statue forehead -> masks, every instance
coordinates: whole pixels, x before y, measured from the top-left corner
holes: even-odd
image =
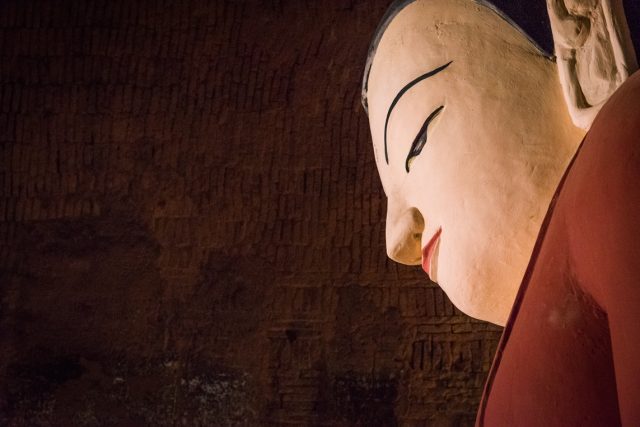
[[[492,37],[499,33],[498,38],[508,40],[514,45],[526,45],[542,56],[549,57],[532,39],[511,20],[493,5],[483,0],[400,0],[393,4],[386,13],[375,34],[370,47],[365,67],[362,88],[362,101],[364,108],[368,112],[368,99],[372,68],[382,69],[384,73],[392,74],[399,79],[411,78],[411,73],[437,65],[445,59],[460,60],[467,55],[482,55],[482,52],[471,52],[467,49],[469,40]],[[458,59],[451,56],[457,55]]]
[[[415,0],[398,0],[391,5],[383,17],[370,44],[364,72],[362,87],[362,102],[365,109],[368,113],[368,103],[367,99],[368,95],[370,76],[374,62],[380,62],[380,52],[385,50],[385,46],[390,44],[389,39],[393,38],[394,33],[402,32],[406,30],[410,27],[415,27],[419,16],[423,14],[415,12],[424,12],[419,6],[424,5],[425,1]],[[400,41],[401,45],[396,42],[396,46],[390,47],[405,51],[408,47],[406,38],[404,41]],[[437,0],[432,0],[431,4],[440,4],[442,7],[442,2]]]
[[[398,12],[388,24],[378,42],[375,53],[371,61],[366,89],[368,101],[376,104],[377,108],[388,108],[394,96],[408,83],[418,76],[454,60],[454,66],[447,70],[446,74],[453,72],[460,77],[469,71],[465,65],[465,57],[469,56],[469,40],[481,33],[496,31],[495,25],[496,15],[472,0],[418,0],[412,2]],[[411,90],[411,94],[422,91],[423,87],[432,85],[425,81]],[[478,30],[483,25],[487,26],[487,30]]]

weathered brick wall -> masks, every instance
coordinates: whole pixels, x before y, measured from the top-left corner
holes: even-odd
[[[72,0],[60,1],[4,0],[0,8],[0,425],[125,425],[470,425],[500,330],[461,315],[419,269],[399,266],[386,259],[384,247],[385,201],[375,168],[366,117],[359,104],[359,84],[369,39],[389,0],[304,0],[188,1]]]

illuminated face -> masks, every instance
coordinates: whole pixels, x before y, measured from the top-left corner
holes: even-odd
[[[564,103],[555,67],[521,32],[490,8],[469,0],[424,0],[411,3],[399,12],[384,31],[374,54],[366,85],[366,98],[377,166],[388,201],[386,237],[388,255],[398,262],[423,266],[430,277],[440,285],[459,309],[472,316],[499,324],[505,323],[531,254],[541,223],[558,182],[583,135],[571,122]]]

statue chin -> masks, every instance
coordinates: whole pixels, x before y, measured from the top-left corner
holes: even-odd
[[[455,258],[449,264],[443,259],[434,278],[450,299],[453,304],[461,311],[471,317],[503,326],[507,321],[527,264],[528,258],[513,259],[510,266],[495,262],[494,258],[487,256],[485,262],[469,262],[463,259]],[[499,266],[508,267],[500,270]]]

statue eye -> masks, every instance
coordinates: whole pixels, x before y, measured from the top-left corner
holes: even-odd
[[[437,117],[440,113],[443,110],[444,106],[440,106],[433,111],[426,119],[417,135],[412,144],[408,155],[405,162],[405,168],[408,174],[409,173],[411,164],[414,158],[419,155],[426,144],[427,140],[427,133],[428,127],[431,121]]]

